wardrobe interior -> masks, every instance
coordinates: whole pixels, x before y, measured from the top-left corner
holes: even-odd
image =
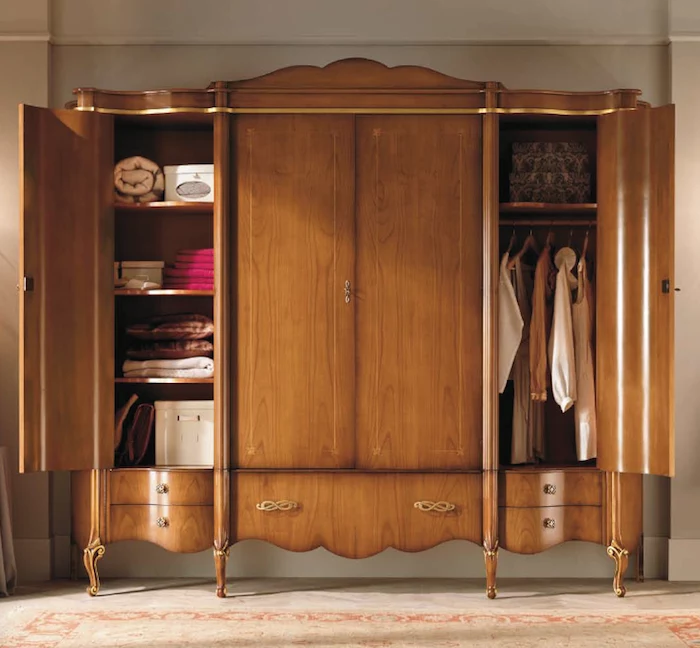
[[[515,284],[515,260],[519,258],[527,304],[521,312],[523,319],[523,336],[505,389],[499,396],[499,458],[501,466],[509,469],[541,467],[595,467],[595,438],[577,442],[576,418],[579,405],[577,401],[565,411],[555,400],[552,387],[552,323],[556,290],[557,253],[568,247],[575,252],[575,261],[571,273],[571,305],[579,299],[581,258],[585,258],[585,273],[589,282],[590,347],[595,371],[595,298],[596,270],[596,156],[597,140],[596,117],[519,115],[501,115],[500,120],[499,147],[499,262],[507,252],[509,279]],[[521,405],[517,406],[517,380],[524,380],[522,372],[516,376],[515,366],[519,354],[525,353],[525,366],[531,368],[529,331],[534,309],[533,294],[536,267],[541,255],[549,255],[549,269],[545,293],[545,312],[547,353],[546,364],[546,399],[537,398],[531,373],[527,371],[532,390],[521,385]],[[528,427],[535,438],[540,427],[541,441],[522,440],[528,447],[527,455],[514,447],[514,435]],[[526,407],[521,406],[525,389],[529,401]],[[588,454],[581,451],[581,444],[588,445]],[[523,416],[531,422],[522,424]]]
[[[184,357],[175,349],[184,342],[177,339],[137,339],[128,333],[128,328],[164,315],[203,316],[213,326],[213,264],[208,282],[212,285],[179,283],[168,284],[167,269],[176,267],[181,251],[214,249],[213,201],[189,202],[164,200],[164,195],[147,202],[124,202],[116,195],[114,215],[115,304],[115,410],[119,418],[120,408],[137,396],[133,406],[129,408],[120,440],[118,429],[115,435],[115,467],[156,466],[155,436],[153,432],[155,416],[154,406],[157,401],[200,401],[209,408],[213,402],[213,378],[199,376],[125,376],[125,361]],[[114,164],[137,156],[154,162],[162,169],[174,165],[212,164],[214,156],[214,128],[211,114],[174,114],[170,115],[144,116],[114,116]],[[125,263],[144,264],[144,276],[137,267],[135,277],[153,279],[148,273],[155,269],[161,279],[158,286],[152,289],[130,288],[127,283],[128,270]],[[136,427],[138,438],[129,440],[126,429],[133,428],[138,405],[147,407],[144,424]],[[208,349],[201,354],[213,358],[213,335],[206,339]],[[158,348],[167,348],[159,357]],[[213,456],[206,462],[211,468]],[[133,449],[134,443],[143,447]]]

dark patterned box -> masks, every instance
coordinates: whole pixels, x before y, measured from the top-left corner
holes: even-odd
[[[589,172],[590,168],[588,154],[583,144],[574,142],[518,142],[513,144],[512,169],[513,173],[528,173],[539,172],[580,174]]]
[[[510,174],[510,202],[574,203],[586,203],[591,201],[591,177],[588,173],[538,172],[520,174],[514,173]]]

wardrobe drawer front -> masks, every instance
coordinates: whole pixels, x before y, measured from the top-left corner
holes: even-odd
[[[562,506],[558,507],[512,508],[499,508],[500,546],[509,551],[522,554],[531,554],[540,552],[567,541],[577,540],[598,543],[603,543],[603,508],[595,506]]]
[[[597,471],[580,471],[525,472],[513,471],[502,473],[499,477],[499,505],[509,507],[524,507],[578,505],[602,506],[602,491],[602,473]]]
[[[181,469],[179,470],[135,469],[128,468],[110,471],[110,500],[112,504],[201,505],[213,505],[213,470]]]
[[[371,556],[389,547],[405,551],[420,551],[458,537],[481,544],[482,527],[481,474],[351,474],[253,473],[239,472],[232,475],[232,509],[236,541],[253,538],[262,539],[289,550],[306,551],[321,546],[338,555],[355,558]]]
[[[148,505],[115,505],[110,507],[109,542],[129,540],[140,540],[152,542],[170,551],[181,553],[192,553],[202,551],[212,547],[214,539],[213,506],[170,506]]]

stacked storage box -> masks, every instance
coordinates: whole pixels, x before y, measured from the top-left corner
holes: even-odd
[[[572,142],[513,142],[512,169],[510,176],[510,202],[575,203],[586,203],[591,201],[591,178],[588,154],[583,144]]]

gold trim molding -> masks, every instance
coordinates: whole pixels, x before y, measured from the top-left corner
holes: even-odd
[[[179,114],[315,114],[405,114],[409,115],[422,114],[438,115],[493,114],[521,114],[563,116],[596,116],[625,111],[636,110],[640,107],[622,107],[588,110],[536,108],[501,108],[495,107],[473,108],[403,108],[339,107],[317,108],[252,108],[218,107],[198,108],[174,107],[146,109],[124,109],[89,106],[76,106],[72,109],[79,111],[113,115],[136,116]]]

